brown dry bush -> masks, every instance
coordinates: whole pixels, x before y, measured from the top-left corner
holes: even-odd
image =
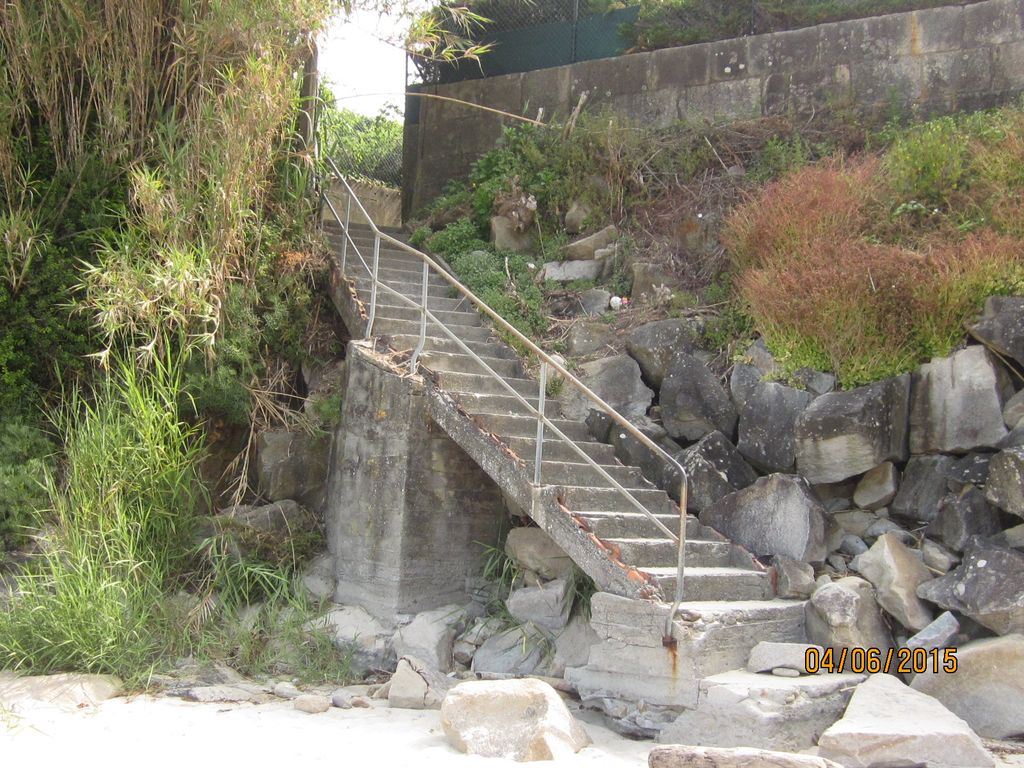
[[[737,209],[727,221],[725,239],[737,270],[736,289],[771,347],[788,371],[805,366],[835,371],[843,386],[854,386],[908,370],[927,357],[948,354],[963,338],[964,325],[989,295],[1020,290],[1024,283],[1024,241],[1017,237],[985,230],[964,234],[951,227],[937,231],[912,246],[881,242],[880,234],[890,229],[885,187],[876,158],[844,163],[834,161],[802,170],[765,188],[762,193]]]
[[[877,191],[876,174],[877,158],[867,157],[853,162],[835,159],[799,170],[767,186],[748,202],[734,210],[728,219],[723,235],[723,241],[731,256],[733,265],[738,269],[761,268],[783,269],[805,253],[809,244],[825,240],[832,241],[854,237],[866,228],[871,211],[871,202]]]

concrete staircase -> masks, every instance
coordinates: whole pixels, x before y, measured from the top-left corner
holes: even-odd
[[[562,440],[544,439],[541,491],[532,486],[537,425],[535,417],[438,326],[429,324],[420,366],[431,393],[433,418],[594,580],[606,597],[596,603],[592,623],[602,639],[586,668],[570,672],[586,697],[637,699],[667,707],[695,706],[699,678],[744,665],[749,648],[762,639],[793,640],[803,636],[802,603],[773,600],[772,574],[743,549],[689,516],[686,522],[685,600],[677,616],[672,642],[665,644],[665,624],[676,581],[676,545]],[[538,403],[538,387],[513,349],[502,342],[468,300],[456,297],[445,278],[431,273],[428,284],[428,307],[453,334],[534,406]],[[594,440],[584,422],[557,418],[557,404],[549,401],[547,414],[567,436],[671,530],[679,530],[679,508],[665,493],[645,480],[639,469],[619,463],[611,446]],[[419,341],[420,312],[379,288],[372,334],[398,354],[413,349]],[[333,298],[353,335],[364,333],[370,304],[371,276],[349,245],[345,275],[335,277]],[[422,292],[422,263],[415,255],[381,244],[379,278],[391,288],[419,303]],[[368,265],[372,265],[373,239],[370,230],[353,226],[350,233]],[[339,228],[324,227],[339,251],[343,237]],[[624,626],[617,616],[632,616]]]

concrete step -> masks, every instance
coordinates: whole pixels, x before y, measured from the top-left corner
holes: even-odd
[[[500,359],[522,365],[514,351],[499,340],[493,339],[486,342],[482,342],[471,340],[461,340],[465,345],[476,354],[485,359]],[[432,336],[428,335],[424,345],[424,354],[439,352],[449,355],[464,356],[468,357],[459,345],[453,340],[447,337]],[[401,333],[389,334],[389,341],[394,348],[400,350],[411,350],[416,347],[419,337],[417,328],[415,333]]]
[[[605,538],[605,543],[618,548],[621,562],[634,564],[640,569],[648,571],[652,568],[672,568],[676,566],[678,553],[677,545],[671,540],[663,538]],[[686,542],[686,567],[737,567],[733,555],[733,545],[727,542],[691,539]]]
[[[375,317],[373,334],[377,336],[385,334],[392,335],[413,335],[418,338],[420,321],[398,318],[393,318],[379,314]],[[449,329],[455,336],[464,341],[473,341],[486,342],[494,338],[492,329],[481,326],[473,326],[451,325],[446,324],[445,327]],[[434,324],[430,324],[427,328],[427,336],[435,338],[451,338]]]
[[[571,485],[575,486],[607,481],[602,477],[594,467],[588,464],[558,461],[550,461],[544,460],[542,464],[541,482],[546,485]],[[601,467],[618,482],[628,487],[636,484],[642,480],[642,473],[637,468],[617,465]],[[535,465],[534,461],[528,458],[527,465],[528,472],[532,478]]]
[[[387,284],[389,288],[407,297],[418,301],[422,294],[422,283],[418,276],[413,282],[389,280]],[[365,270],[360,266],[358,274],[350,274],[346,276],[353,280],[358,293],[361,299],[368,304],[372,284]],[[453,288],[447,283],[442,284],[436,281],[430,281],[428,288],[428,297],[453,298],[455,294]],[[378,299],[384,298],[385,292],[378,289]]]
[[[395,266],[378,264],[378,279],[389,285],[393,283],[411,285],[422,291],[422,271],[420,267],[413,265],[407,268],[401,265]],[[349,259],[346,266],[346,274],[353,278],[368,278],[372,273],[372,263],[369,258],[365,267],[361,261]],[[437,273],[431,272],[428,276],[428,285],[449,288],[450,283]]]
[[[515,437],[536,437],[536,418],[512,415],[501,415],[485,413],[480,413],[475,416],[489,431],[502,438]],[[576,420],[552,419],[553,424],[570,439],[582,442],[594,442],[585,424]]]
[[[570,510],[605,510],[611,512],[634,512],[642,514],[631,501],[626,498],[619,490],[612,487],[580,486],[563,486],[562,497]],[[678,506],[661,490],[653,487],[639,488],[627,488],[632,497],[645,508],[655,514],[675,515],[678,521]]]
[[[662,538],[665,534],[645,515],[638,511],[634,512],[596,511],[589,510],[576,512],[576,516],[584,520],[596,536],[604,540],[622,538]],[[680,528],[678,511],[674,514],[657,514],[657,519],[671,531],[676,532]],[[702,532],[702,527],[696,518],[688,515],[686,525],[687,538],[698,538]]]
[[[477,312],[464,310],[457,311],[431,310],[437,321],[446,326],[479,326],[483,324],[480,316]],[[419,324],[421,317],[421,308],[407,305],[403,307],[396,304],[384,305],[378,302],[377,311],[377,317],[409,320]],[[428,317],[428,328],[436,323]],[[387,297],[392,301],[396,301],[395,297]]]
[[[471,303],[466,298],[451,298],[428,295],[428,308],[432,311],[442,311],[455,312],[459,311],[472,312],[476,311]],[[409,305],[391,294],[382,295],[378,294],[378,307],[390,306],[406,309]],[[419,305],[422,296],[405,296]]]
[[[523,416],[533,419],[532,411],[521,401],[513,395],[501,395],[479,394],[471,392],[458,392],[451,390],[446,390],[456,399],[467,412],[478,415]],[[560,411],[557,403],[548,402],[545,409],[547,417],[553,419],[560,416]],[[523,395],[523,399],[527,401],[532,408],[538,408],[538,398],[534,396]]]
[[[684,574],[684,598],[693,601],[721,601],[766,600],[774,596],[768,572],[727,567],[686,567]],[[677,578],[677,569],[673,567],[645,567],[641,570],[654,576],[666,598],[670,599],[675,593]]]
[[[497,380],[486,374],[451,372],[444,371],[435,374],[435,378],[441,387],[452,392],[503,395],[509,394],[508,389]],[[502,381],[509,385],[517,392],[525,396],[529,396],[535,399],[539,397],[539,382],[523,378],[503,378]]]
[[[423,262],[415,257],[404,255],[398,252],[382,252],[379,258],[378,268],[410,273],[415,277],[410,277],[407,281],[421,283]],[[352,276],[358,273],[361,277],[372,272],[372,253],[362,249],[355,250],[350,246],[346,259],[345,270]],[[435,275],[440,276],[435,270],[429,270]],[[340,252],[336,252],[336,257],[340,259]],[[363,263],[365,259],[365,267]]]
[[[582,458],[571,448],[569,444],[557,439],[545,439],[543,449],[543,460],[577,463],[582,462]],[[598,442],[583,442],[577,444],[585,454],[603,466],[621,466],[615,456],[613,447],[607,444]],[[536,438],[508,437],[504,440],[516,454],[532,461],[536,451]]]
[[[445,373],[452,373],[476,375],[489,377],[479,361],[469,355],[435,351],[425,351],[421,356],[420,361],[422,365],[436,374]],[[492,371],[506,378],[522,379],[525,373],[524,367],[520,361],[493,357],[483,357],[483,361]],[[535,389],[537,385],[532,382]]]

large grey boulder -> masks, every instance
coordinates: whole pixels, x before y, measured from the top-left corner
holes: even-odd
[[[567,759],[591,743],[589,737],[580,723],[575,720],[556,691],[549,685],[539,680],[464,681],[450,690],[441,705],[441,725],[450,743],[459,750],[468,754],[524,761]]]
[[[552,631],[562,630],[568,621],[571,604],[568,598],[568,581],[564,578],[548,582],[536,587],[524,587],[514,590],[505,603],[510,614],[518,621],[525,624],[529,622]]]
[[[730,393],[738,411],[742,413],[747,401],[762,380],[763,376],[762,372],[755,366],[737,362],[733,367],[730,375],[729,386]]]
[[[821,646],[838,650],[855,647],[887,649],[893,647],[892,638],[882,619],[871,584],[863,579],[850,576],[820,586],[814,593],[805,608],[806,629],[808,641]]]
[[[855,685],[863,679],[863,675],[846,674],[801,676],[789,678],[735,670],[706,677],[700,681],[696,709],[686,710],[657,736],[660,742],[726,748],[742,746],[773,750],[795,751],[811,748],[824,730],[841,717]]]
[[[564,675],[566,669],[572,667],[583,667],[588,663],[591,647],[600,642],[600,638],[590,625],[589,621],[579,614],[572,617],[566,627],[556,635],[555,640],[554,658],[549,673],[556,678]]]
[[[917,595],[917,587],[932,579],[932,575],[922,561],[893,534],[884,534],[877,539],[870,549],[857,558],[857,571],[874,586],[880,606],[904,626],[915,631],[922,630],[932,622],[933,612]]]
[[[638,363],[627,355],[617,355],[581,365],[580,378],[584,384],[621,414],[630,419],[645,416],[655,393],[643,384]],[[563,416],[569,419],[584,419],[591,408],[591,401],[572,388],[562,399],[561,407]]]
[[[1009,548],[987,545],[983,545],[969,549],[960,566],[943,576],[922,584],[918,589],[918,596],[941,607],[967,616],[999,634],[1024,633],[1024,554]]]
[[[580,292],[579,301],[584,313],[589,316],[595,316],[600,315],[608,310],[611,293],[603,289],[592,288]]]
[[[596,251],[608,247],[619,237],[618,229],[614,225],[610,225],[589,236],[579,239],[565,246],[564,253],[567,260],[572,261],[584,261],[594,259]]]
[[[410,623],[402,627],[396,632],[393,642],[396,655],[400,657],[406,656],[420,660],[436,670],[446,673],[452,669],[454,639],[465,627],[468,622],[466,611],[458,605],[450,605],[445,607],[418,613]]]
[[[955,462],[951,456],[915,456],[910,459],[906,466],[899,489],[889,508],[891,514],[908,520],[928,522],[935,518],[939,505],[947,493],[947,483],[946,474]]]
[[[1015,394],[1004,404],[1003,415],[1004,423],[1009,430],[1013,430],[1024,421],[1024,389]]]
[[[839,764],[820,757],[744,747],[724,748],[675,744],[655,747],[649,755],[648,764],[649,768],[842,768]]]
[[[714,374],[695,356],[683,352],[674,357],[663,382],[660,394],[663,422],[670,436],[676,439],[694,441],[713,431],[718,430],[728,437],[733,435],[736,429],[737,415],[730,397]]]
[[[662,481],[669,466],[659,452],[653,450],[624,429],[613,423],[609,429],[608,440],[614,448],[616,458],[624,464],[640,468],[645,477],[658,484]],[[632,420],[633,425],[645,436],[671,456],[681,450],[680,446],[668,436],[665,428],[646,416]],[[667,489],[670,494],[678,495],[678,481],[674,479],[668,482]]]
[[[969,484],[983,490],[986,485],[990,472],[990,465],[993,454],[986,452],[972,452],[956,460],[946,471],[947,484],[951,491],[959,491]]]
[[[934,671],[930,666],[927,672],[915,675],[910,687],[935,698],[964,720],[981,736],[994,739],[1004,739],[1024,734],[1024,635],[1014,634],[1003,637],[976,640],[956,648],[956,672]]]
[[[940,541],[946,546],[955,551],[963,551],[973,536],[989,536],[998,533],[1001,529],[997,511],[990,506],[981,492],[972,486],[968,486],[958,494],[949,494],[940,502],[936,517],[926,528],[927,535]]]
[[[1024,517],[1024,447],[1015,447],[1002,451],[991,460],[985,490],[986,499],[996,506],[1014,515]]]
[[[498,250],[504,250],[519,253],[528,253],[532,251],[534,244],[534,234],[532,230],[520,230],[516,221],[507,216],[492,216],[490,222],[491,235],[490,240]]]
[[[656,389],[661,387],[671,362],[675,355],[681,352],[692,353],[698,349],[699,329],[697,322],[691,319],[666,319],[647,323],[635,329],[626,337],[626,350],[639,364],[645,381]]]
[[[571,559],[541,528],[521,527],[510,530],[506,539],[505,550],[508,557],[523,570],[530,571],[545,579],[556,579],[567,575],[572,569],[573,564]]]
[[[548,634],[534,625],[526,624],[491,636],[481,644],[473,657],[472,668],[473,672],[524,675],[541,674],[545,671],[547,662],[547,651],[552,641]]]
[[[738,450],[752,465],[765,472],[793,472],[796,463],[795,446],[795,427],[797,419],[811,403],[814,396],[810,393],[774,382],[758,382],[747,396],[740,412]]]
[[[966,723],[933,698],[910,688],[891,675],[880,673],[871,676],[855,690],[843,718],[825,731],[819,741],[819,754],[840,763],[847,768],[868,768],[872,766],[907,766],[926,765],[932,768],[983,768],[996,765],[978,737]]]
[[[900,479],[899,470],[890,462],[884,462],[865,474],[858,483],[854,492],[853,501],[855,506],[862,509],[876,510],[886,506],[895,498],[899,485]]]
[[[546,262],[538,274],[538,279],[562,283],[567,283],[582,280],[597,280],[603,272],[605,264],[601,258],[585,261]]]
[[[775,574],[776,593],[778,597],[804,600],[810,597],[816,589],[813,566],[784,556],[775,556],[772,564]]]
[[[1003,404],[1010,390],[1007,375],[984,347],[972,345],[945,358],[936,358],[918,368],[914,374],[910,412],[910,449],[912,453],[964,453],[978,448],[995,446],[1008,434],[1002,418]]]
[[[1024,365],[1024,297],[990,296],[986,302],[982,318],[968,329],[973,336],[1001,355],[1012,359],[1020,365]]]
[[[725,496],[753,484],[759,476],[746,462],[729,440],[721,432],[715,431],[703,437],[699,442],[676,455],[676,459],[685,470],[688,481],[688,510],[699,512],[707,508]],[[677,470],[670,466],[666,471],[666,482],[671,487],[678,485]]]
[[[861,474],[886,461],[904,461],[907,457],[907,414],[911,377],[905,375],[848,391],[828,393],[817,398],[797,418],[795,428],[797,471],[813,483],[833,483]]]
[[[614,341],[615,335],[611,327],[601,322],[580,322],[575,324],[569,329],[567,341],[567,353],[572,356],[582,356],[589,355],[608,346]]]
[[[308,623],[306,628],[326,630],[336,646],[351,653],[351,667],[354,674],[361,675],[376,669],[386,669],[393,666],[395,659],[392,642],[393,631],[387,628],[378,620],[361,607],[340,605],[327,614]]]
[[[797,560],[813,562],[823,561],[828,553],[825,545],[824,510],[806,482],[800,477],[776,474],[758,480],[752,485],[722,498],[703,511],[700,517],[702,523],[715,529],[733,541],[744,546],[757,555],[783,555]]]
[[[452,686],[454,681],[439,673],[433,666],[411,656],[400,657],[388,686],[388,702],[390,707],[408,709],[439,709],[446,693]]]
[[[267,429],[259,433],[256,442],[256,473],[262,495],[269,501],[295,500],[313,511],[321,511],[326,497],[326,484],[330,451],[330,435],[326,433],[309,434],[300,430]]]
[[[960,625],[955,616],[947,610],[926,627],[918,632],[907,640],[906,647],[912,649],[921,648],[927,650],[946,648],[952,646],[960,629]]]

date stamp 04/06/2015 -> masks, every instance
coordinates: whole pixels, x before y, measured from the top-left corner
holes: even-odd
[[[930,671],[952,673],[957,671],[958,665],[955,648],[926,649],[922,648],[864,648],[860,647],[844,648],[824,648],[811,647],[805,651],[805,665],[807,674],[815,674],[819,672],[836,673],[847,672],[872,674],[877,673],[922,674]]]

